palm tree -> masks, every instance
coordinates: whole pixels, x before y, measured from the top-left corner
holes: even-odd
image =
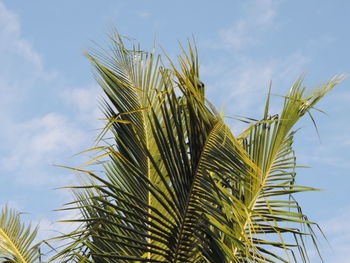
[[[96,77],[106,96],[102,103],[107,122],[99,137],[100,146],[93,149],[101,152],[90,163],[96,163],[101,171],[94,171],[70,168],[87,175],[86,183],[72,188],[76,199],[64,209],[80,210],[81,218],[66,221],[82,223],[79,228],[63,238],[69,241],[64,249],[51,260],[59,259],[63,262],[93,262],[100,263],[123,262],[167,262],[171,263],[238,262],[309,262],[305,240],[310,239],[318,252],[315,230],[317,225],[309,220],[294,197],[294,193],[317,190],[316,189],[295,184],[297,164],[293,149],[294,127],[298,120],[310,111],[320,99],[342,80],[343,76],[337,76],[307,96],[307,88],[302,85],[302,78],[297,79],[285,97],[281,113],[272,115],[269,111],[270,92],[267,99],[264,113],[260,120],[246,119],[250,126],[237,137],[233,134],[222,116],[205,97],[205,88],[200,79],[197,51],[191,44],[179,59],[178,66],[167,56],[168,66],[153,52],[146,52],[138,47],[127,49],[121,36],[115,35],[110,52],[92,52],[87,55],[96,69]]]
[[[39,261],[41,256],[40,254],[39,243],[34,245],[35,238],[37,234],[38,228],[36,226],[33,230],[30,225],[26,227],[20,220],[20,213],[19,213],[12,209],[8,209],[6,205],[2,210],[2,212],[0,215],[0,262],[7,263],[34,263]]]

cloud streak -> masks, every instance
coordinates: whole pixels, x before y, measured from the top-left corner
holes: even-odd
[[[346,207],[338,211],[337,215],[325,220],[319,223],[320,225],[325,232],[326,236],[329,241],[330,247],[328,247],[326,262],[335,263],[350,263],[350,258],[347,257],[350,247],[350,230],[348,226],[349,224],[350,211],[350,207]]]
[[[14,123],[11,125],[12,135],[7,137],[11,145],[9,151],[4,157],[0,159],[1,170],[8,174],[13,174],[18,183],[31,184],[44,184],[50,182],[60,182],[59,178],[48,173],[48,166],[62,161],[62,156],[68,157],[68,151],[72,154],[86,141],[86,134],[72,124],[62,115],[55,113],[48,113],[42,117],[33,119],[22,123]]]
[[[0,51],[1,57],[7,56],[11,56],[16,55],[23,59],[28,61],[38,69],[43,70],[43,63],[41,55],[35,51],[30,43],[26,40],[21,37],[21,28],[19,18],[16,14],[7,9],[5,5],[1,1],[0,4]]]
[[[61,163],[69,156],[85,149],[91,136],[91,129],[96,128],[98,122],[90,121],[98,116],[97,95],[99,89],[94,85],[90,87],[62,89],[63,83],[55,72],[46,69],[41,54],[22,36],[20,19],[0,1],[0,57],[2,69],[0,73],[0,92],[7,96],[0,96],[0,119],[3,127],[0,131],[0,142],[2,146],[0,150],[0,170],[3,181],[15,181],[21,184],[51,185],[61,177],[49,166],[54,163]],[[45,109],[39,110],[42,104],[47,105]],[[60,107],[53,107],[54,103]]]
[[[275,1],[271,0],[262,0],[260,1],[256,0],[248,3],[246,14],[240,19],[231,25],[230,27],[224,28],[219,31],[219,35],[224,45],[224,47],[234,49],[239,49],[253,45],[259,42],[261,35],[272,28],[274,24],[274,20],[276,16],[276,11],[277,5]]]

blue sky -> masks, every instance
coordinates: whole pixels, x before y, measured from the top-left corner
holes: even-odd
[[[0,204],[8,204],[30,214],[25,218],[40,223],[43,230],[41,235],[47,238],[49,230],[62,230],[63,226],[50,223],[63,216],[51,211],[69,200],[69,193],[51,189],[68,184],[74,180],[74,176],[65,170],[51,166],[52,164],[77,165],[82,163],[82,158],[71,158],[72,155],[91,146],[101,124],[97,101],[100,91],[94,80],[90,64],[82,54],[84,50],[95,46],[94,41],[102,45],[108,45],[107,34],[112,26],[116,26],[120,33],[136,39],[146,48],[152,48],[154,40],[173,57],[179,52],[178,40],[184,42],[189,37],[195,36],[200,54],[202,78],[206,84],[208,98],[228,115],[236,114],[260,118],[270,79],[273,83],[273,93],[285,94],[294,80],[302,73],[306,74],[305,85],[316,86],[329,79],[337,73],[350,73],[349,1],[288,1],[284,0],[228,1],[215,2],[211,1],[91,1],[87,0],[35,1],[3,0],[0,4],[0,119]],[[298,182],[326,190],[322,192],[304,194],[299,197],[309,218],[320,223],[332,246],[332,250],[323,242],[324,254],[327,262],[350,262],[347,251],[350,247],[350,229],[347,224],[350,213],[350,178],[348,173],[350,166],[350,116],[350,82],[347,78],[318,105],[326,111],[327,115],[315,113],[321,139],[318,138],[310,120],[306,119],[297,126],[302,128],[296,139],[296,149],[299,163],[313,168],[300,170]],[[241,130],[241,124],[232,122],[234,132]],[[277,111],[280,99],[275,96],[273,108]]]

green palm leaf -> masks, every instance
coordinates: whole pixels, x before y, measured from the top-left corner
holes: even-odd
[[[285,100],[281,115],[268,116],[269,97],[266,106],[264,119],[253,124],[239,137],[244,148],[257,168],[251,168],[257,172],[254,176],[243,176],[249,180],[239,185],[240,192],[244,192],[243,198],[237,199],[229,192],[225,191],[226,198],[230,199],[226,206],[232,214],[238,213],[235,209],[240,208],[243,212],[243,220],[236,223],[242,228],[239,236],[236,232],[226,234],[244,241],[245,246],[241,248],[236,247],[229,242],[224,245],[229,247],[235,252],[231,255],[233,262],[237,256],[241,259],[251,257],[254,262],[275,262],[275,260],[285,262],[298,261],[293,248],[297,248],[300,260],[304,262],[309,262],[304,242],[305,236],[310,236],[318,251],[316,243],[316,236],[311,226],[316,224],[309,221],[302,211],[293,194],[300,192],[317,190],[310,187],[295,185],[295,178],[297,165],[292,145],[295,132],[292,128],[302,116],[309,112],[315,104],[344,77],[340,76],[333,79],[308,96],[304,95],[306,88],[302,86],[302,79],[298,80],[292,87]]]
[[[39,244],[33,245],[34,240],[38,231],[38,227],[32,229],[30,226],[26,227],[20,220],[20,213],[6,207],[2,209],[0,217],[0,262],[17,263],[32,263],[37,262],[40,256],[39,249]]]
[[[90,162],[98,164],[103,168],[102,173],[79,169],[73,170],[86,174],[88,179],[84,185],[73,187],[75,199],[65,209],[79,210],[82,217],[67,221],[80,222],[82,226],[72,233],[63,237],[69,241],[66,248],[51,260],[59,258],[63,262],[169,262],[173,263],[182,262],[200,263],[205,262],[275,262],[308,261],[304,239],[309,235],[316,245],[316,236],[312,227],[313,223],[306,218],[294,197],[294,193],[316,189],[295,185],[296,160],[292,146],[294,134],[293,128],[297,121],[304,115],[329,91],[340,81],[342,77],[337,77],[307,97],[300,78],[287,94],[281,115],[269,115],[269,95],[263,119],[254,123],[237,138],[233,134],[220,115],[205,97],[204,86],[200,80],[197,51],[189,45],[189,51],[179,58],[179,68],[168,58],[171,67],[166,67],[154,53],[146,53],[139,48],[127,49],[121,37],[116,35],[111,54],[94,53],[88,56],[97,70],[97,78],[108,99],[103,104],[107,122],[98,140],[103,141],[105,146],[95,148],[104,152]]]

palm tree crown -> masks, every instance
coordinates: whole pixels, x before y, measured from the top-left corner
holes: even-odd
[[[262,120],[250,120],[250,126],[237,137],[233,134],[221,115],[205,97],[204,85],[200,80],[197,52],[191,45],[179,58],[178,67],[167,57],[169,67],[153,52],[146,52],[137,47],[128,50],[118,34],[113,40],[113,46],[110,53],[94,52],[88,55],[96,69],[96,77],[106,95],[103,105],[107,123],[99,137],[102,146],[93,149],[103,152],[91,161],[103,168],[101,172],[73,169],[88,175],[85,185],[74,187],[75,200],[66,209],[80,210],[81,218],[67,221],[81,222],[81,227],[64,238],[69,240],[67,247],[52,259],[60,258],[61,262],[96,262],[100,263],[123,262],[167,262],[171,263],[238,262],[309,262],[304,239],[310,237],[317,249],[314,225],[302,212],[293,194],[316,189],[295,184],[295,179],[297,164],[293,149],[294,127],[298,120],[310,111],[322,97],[341,81],[342,76],[335,77],[308,96],[300,78],[294,83],[285,98],[281,113],[272,115],[269,111],[270,95],[267,100]]]

